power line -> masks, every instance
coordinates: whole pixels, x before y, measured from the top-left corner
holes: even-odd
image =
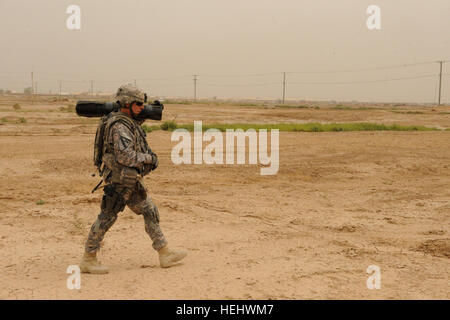
[[[62,94],[62,87],[64,81],[64,87],[83,87],[89,83],[90,87],[89,94],[94,95],[94,80],[97,89],[112,88],[115,84],[124,82],[137,84],[137,81],[144,82],[160,81],[160,83],[151,83],[152,86],[162,85],[166,87],[189,86],[187,77],[192,77],[194,88],[194,99],[197,99],[197,84],[199,76],[209,78],[237,78],[265,77],[269,76],[280,75],[280,72],[273,72],[246,74],[208,74],[180,75],[167,77],[141,78],[134,77],[127,80],[95,80],[95,76],[90,80],[66,79],[59,77],[57,81],[49,79],[52,77],[39,78],[40,75],[53,75],[50,73],[41,73],[31,72],[31,87],[32,97],[37,91],[37,83],[36,78],[42,83],[53,83],[59,86],[59,93]],[[323,74],[346,73],[379,70],[383,70],[394,69],[439,63],[440,65],[438,77],[439,81],[439,95],[437,100],[439,105],[441,103],[442,91],[442,76],[446,77],[450,76],[450,73],[443,73],[443,64],[450,61],[450,60],[443,60],[439,61],[433,61],[377,67],[344,70],[314,71],[290,71],[281,72],[282,76],[281,84],[282,86],[282,101],[285,102],[286,98],[287,84],[298,85],[336,85],[378,83],[393,81],[409,80],[427,78],[436,76],[436,74],[430,74],[402,77],[368,80],[338,81],[300,81],[288,83],[287,76],[291,74]],[[212,87],[248,87],[279,86],[281,82],[273,77],[267,82],[258,82],[252,83],[251,79],[247,79],[248,82],[243,79],[234,82],[230,79],[230,83],[202,83],[201,85]],[[9,78],[11,83],[19,83],[14,79],[19,77],[18,73],[8,73],[1,73],[0,78]],[[171,81],[175,79],[186,79],[186,82],[178,83]],[[436,91],[435,94],[434,101],[436,101]]]
[[[285,74],[316,74],[339,73],[346,73],[366,71],[382,70],[391,69],[395,69],[414,66],[432,64],[436,61],[429,61],[425,62],[395,65],[367,68],[354,69],[342,70],[318,71],[289,71]],[[246,74],[199,74],[203,77],[254,77],[274,75],[279,74],[279,72],[272,72],[268,73]]]
[[[368,83],[393,81],[400,80],[417,79],[430,77],[434,77],[436,75],[430,74],[431,75],[426,75],[411,77],[393,78],[389,79],[367,80],[363,80],[343,82],[289,82],[289,84],[313,84],[320,85],[345,84]],[[265,83],[261,83],[239,84],[219,84],[203,83],[202,81],[202,85],[208,86],[229,87],[263,86],[272,85],[279,85],[279,82]],[[287,83],[285,78],[283,78],[283,88]]]
[[[202,85],[208,86],[225,87],[245,87],[260,86],[275,85],[279,85],[279,82],[265,83],[246,84],[217,84],[203,83],[202,81]]]
[[[321,70],[303,71],[288,71],[285,73],[320,73],[331,73],[367,71],[374,70],[394,69],[421,65],[432,64],[437,62],[435,61],[424,61],[426,62],[411,63],[377,67],[365,68],[342,70],[333,70],[325,71]],[[246,74],[197,74],[203,77],[253,77],[273,75],[279,74],[280,73],[275,71],[273,72],[260,73]],[[130,77],[127,79],[146,80],[169,80],[179,78],[185,78],[191,75],[179,75],[167,77],[148,78]],[[61,79],[61,74],[52,73],[44,72],[39,72],[40,75],[55,76],[59,78],[57,79]],[[11,74],[19,75],[22,73],[16,72],[12,72],[8,73],[2,72],[2,75]],[[96,80],[94,81],[112,81],[110,80],[99,80],[92,77],[88,77]],[[450,62],[450,60],[442,60],[442,62]],[[123,80],[111,80],[114,81],[121,81]],[[82,75],[78,75],[79,78]],[[124,81],[127,81],[124,77]]]
[[[136,80],[143,81],[152,81],[157,80],[155,81],[162,80],[170,80],[174,79],[187,78],[191,76],[192,75],[181,75],[179,76],[166,77],[160,78],[136,78]]]
[[[278,72],[272,72],[270,73],[249,74],[199,74],[203,77],[255,77],[273,75],[277,75],[280,73]]]
[[[348,73],[366,71],[383,70],[392,69],[396,69],[413,66],[423,65],[435,63],[435,61],[431,61],[429,62],[425,62],[408,64],[396,65],[380,67],[367,68],[355,69],[345,70],[323,71],[305,71],[289,72],[287,73],[294,74],[319,74],[340,73]]]
[[[417,79],[424,78],[435,77],[435,75],[424,75],[422,76],[411,77],[393,78],[388,79],[370,80],[357,81],[339,82],[291,82],[288,84],[305,84],[322,85],[345,84],[349,84],[370,83],[382,82],[395,81],[402,80]]]

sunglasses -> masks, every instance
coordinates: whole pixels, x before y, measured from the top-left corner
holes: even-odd
[[[137,104],[135,105],[142,106],[143,106],[143,103],[141,102],[133,102]]]

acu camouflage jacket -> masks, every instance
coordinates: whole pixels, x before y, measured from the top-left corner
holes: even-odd
[[[149,173],[151,165],[153,160],[152,156],[153,152],[148,145],[146,139],[146,133],[137,122],[122,112],[111,112],[106,118],[103,140],[103,155],[102,159],[104,164],[102,175],[105,182],[113,182],[122,183],[124,176],[136,174],[143,176]]]

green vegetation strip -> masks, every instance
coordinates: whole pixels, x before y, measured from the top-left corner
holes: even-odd
[[[320,109],[319,107],[315,106],[299,105],[276,105],[275,107],[279,108],[292,109],[307,109],[311,108]]]
[[[203,124],[202,127],[203,131],[213,128],[217,129],[223,132],[227,129],[241,129],[245,130],[252,129],[258,130],[261,129],[279,129],[280,131],[293,132],[328,132],[351,131],[438,131],[439,129],[430,127],[420,126],[404,126],[395,124],[391,125],[378,124],[374,123],[332,123],[328,124],[316,123],[303,123],[305,124],[293,123],[265,124],[251,124],[247,123],[243,124]],[[159,130],[172,131],[179,128],[187,129],[189,131],[193,131],[194,127],[194,124],[178,124],[172,121],[168,121],[158,125],[149,126],[145,125],[143,126],[145,131],[150,132],[154,130]]]

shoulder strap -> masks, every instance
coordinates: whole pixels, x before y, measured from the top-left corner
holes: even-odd
[[[105,154],[106,149],[108,145],[108,141],[107,140],[109,136],[109,133],[111,126],[117,122],[120,122],[124,124],[131,131],[135,133],[136,133],[136,125],[135,125],[133,120],[128,117],[124,115],[119,113],[113,112],[107,121],[106,121],[104,134],[103,139],[104,139],[103,148],[103,154]]]

